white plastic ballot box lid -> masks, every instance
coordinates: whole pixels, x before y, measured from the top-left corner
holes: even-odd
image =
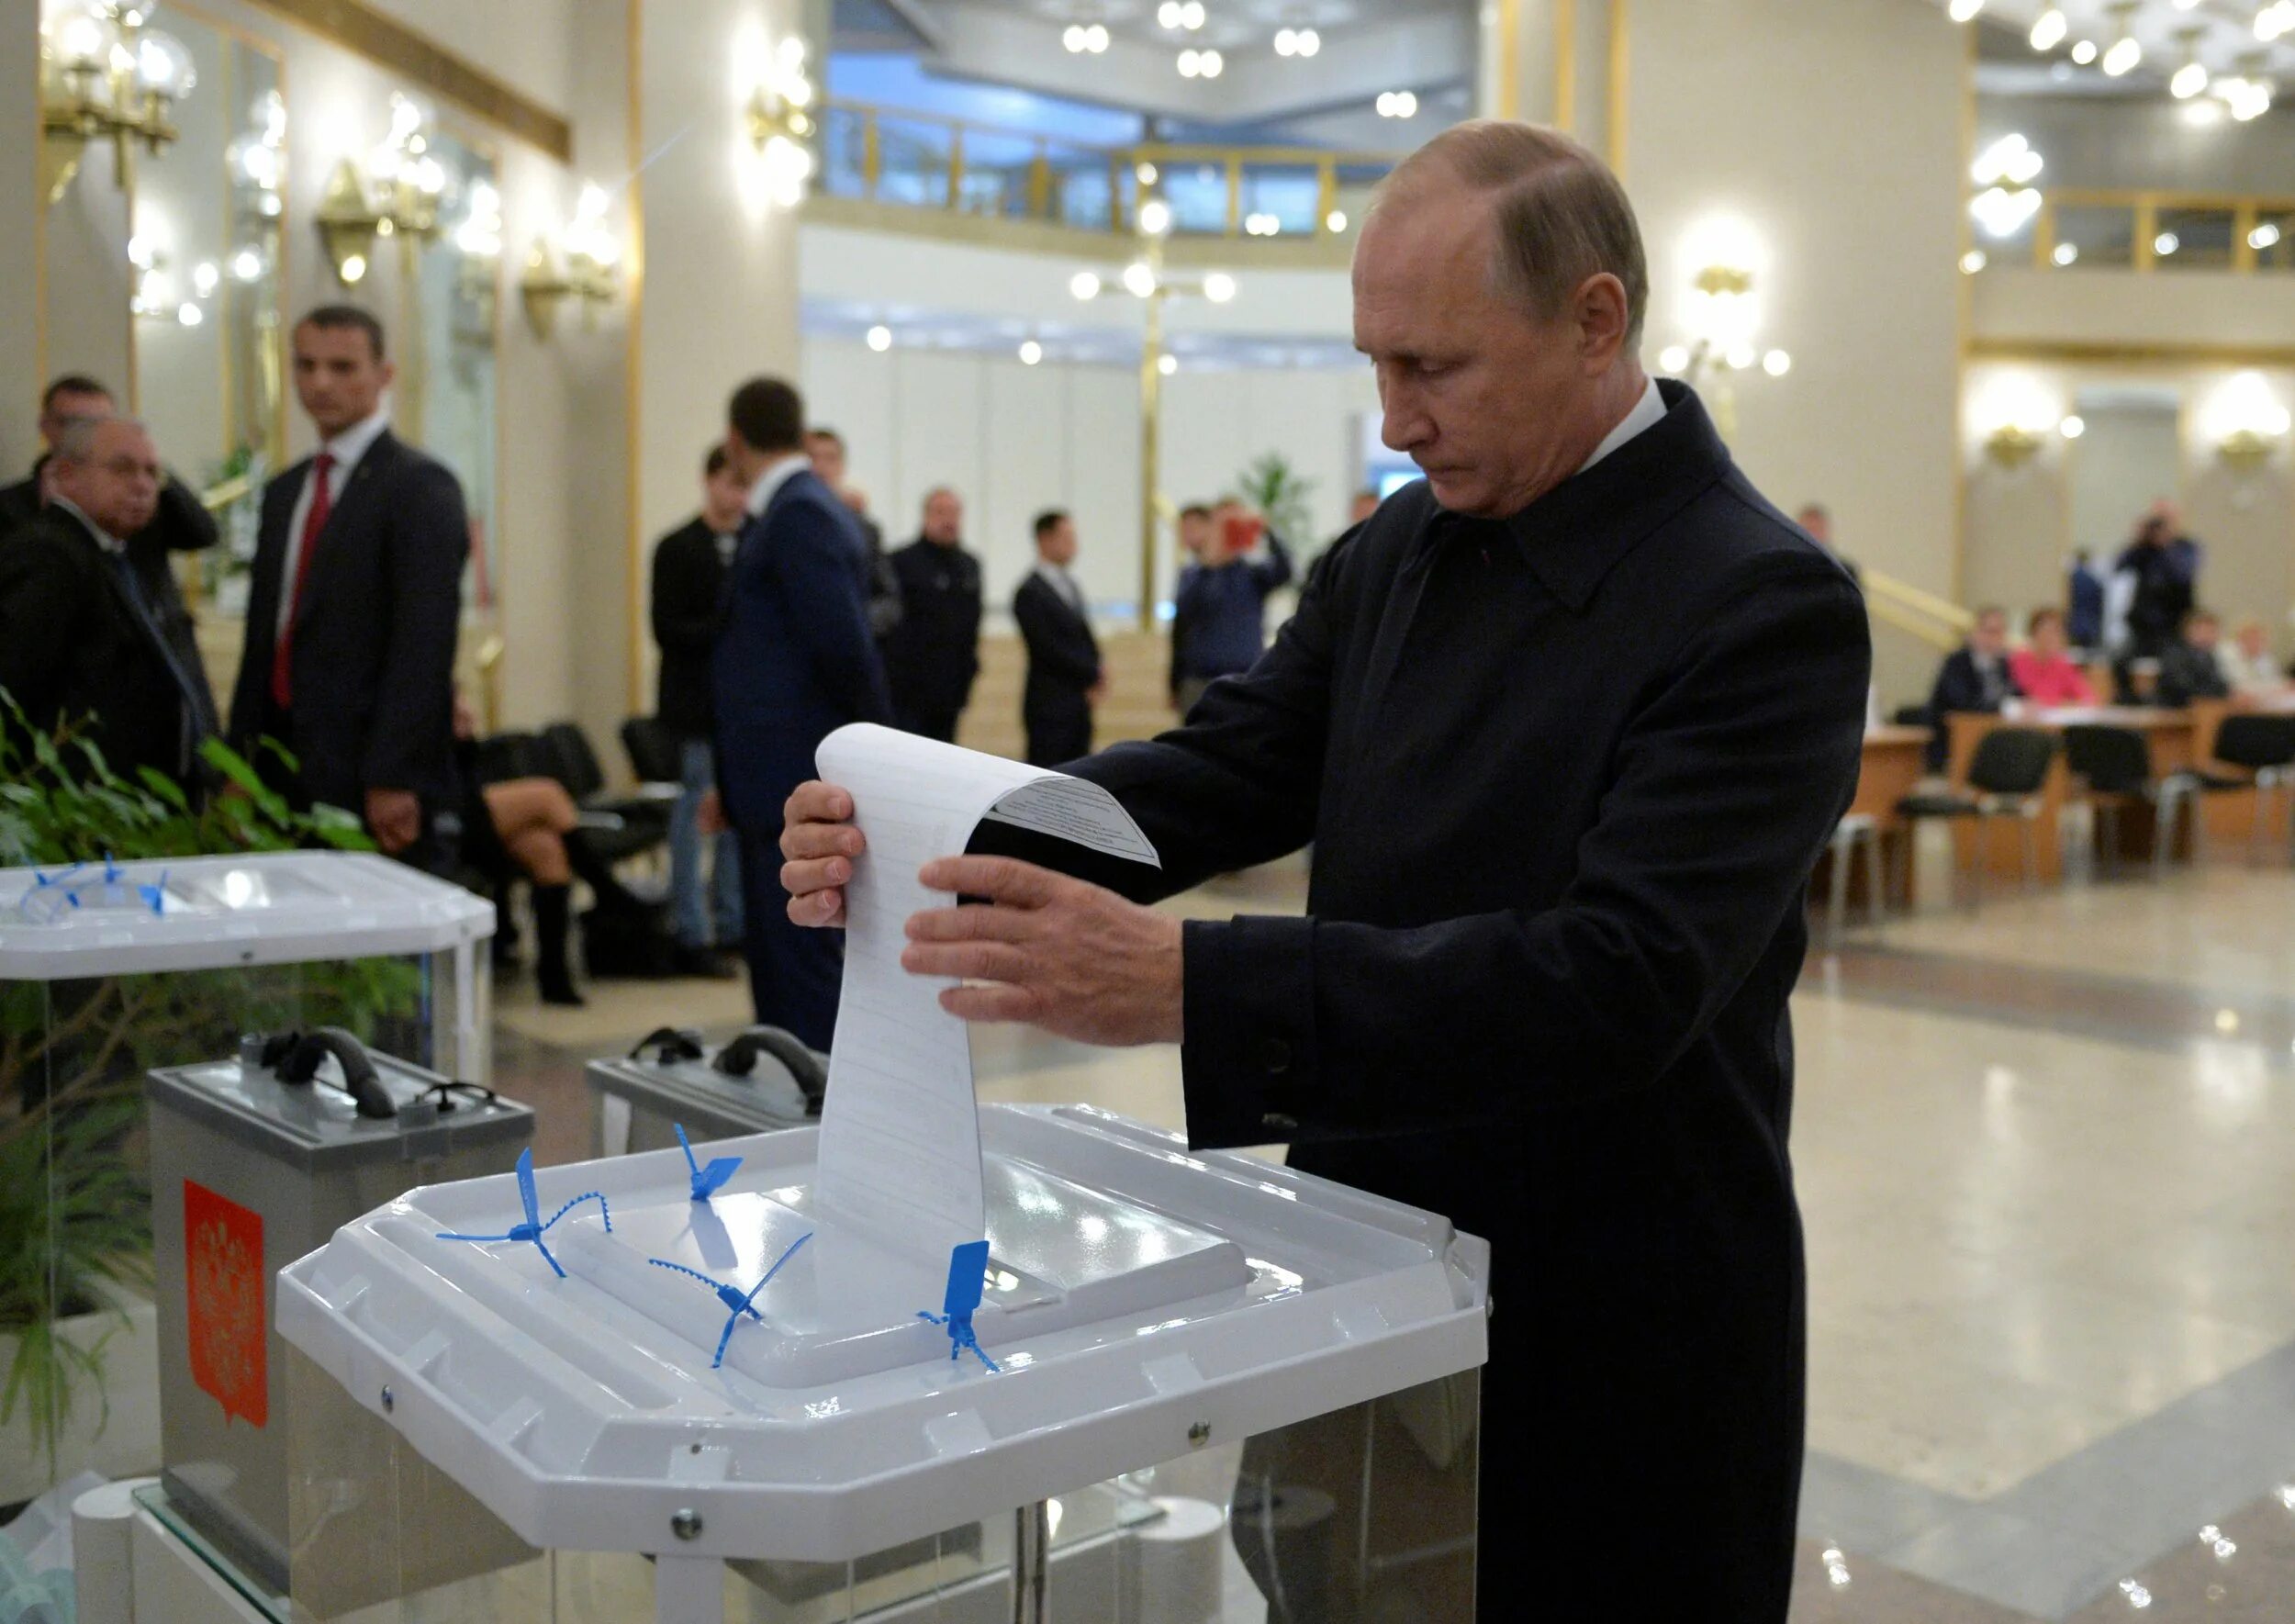
[[[0,869],[0,980],[45,980],[444,952],[493,935],[494,904],[458,887],[371,853],[297,851],[108,863],[100,857],[80,865]]]
[[[742,1165],[708,1202],[695,1202],[684,1153],[675,1149],[542,1170],[541,1217],[593,1191],[607,1203],[586,1202],[545,1229],[562,1280],[532,1242],[440,1239],[441,1232],[505,1235],[523,1213],[510,1175],[419,1189],[340,1230],[328,1245],[281,1271],[277,1328],[374,1413],[535,1548],[841,1562],[1086,1484],[1477,1367],[1485,1359],[1488,1247],[1438,1216],[1235,1153],[1190,1153],[1180,1138],[1092,1108],[997,1106],[980,1112],[989,1214],[987,1290],[973,1324],[993,1372],[918,1314],[941,1308],[947,1271],[926,1280],[817,1223],[809,1200],[819,1129],[797,1128],[694,1148],[700,1159],[738,1154]],[[747,1292],[800,1236],[810,1236],[759,1294],[711,1365],[730,1314],[710,1282]],[[678,1539],[671,1519],[689,1511],[702,1519],[698,1537]]]

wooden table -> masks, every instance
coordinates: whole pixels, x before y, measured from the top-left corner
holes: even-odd
[[[1980,740],[2002,727],[2037,728],[2058,733],[2069,726],[2089,724],[2127,728],[2146,736],[2154,778],[2194,767],[2200,760],[2195,743],[2195,719],[2192,711],[2102,706],[2057,708],[2026,711],[2020,716],[1955,713],[1947,718],[1950,744],[1948,774],[1954,790],[1969,794],[1968,769]],[[2052,763],[2040,794],[2041,808],[2035,829],[2039,881],[2053,885],[2062,880],[2061,813],[2077,790],[2061,751]],[[1983,857],[1987,877],[2014,883],[2021,868],[2021,833],[2001,820],[1994,820]],[[2121,818],[2122,854],[2148,855],[2152,826],[2148,816]],[[1965,825],[1956,831],[1956,857],[1965,866],[1975,865],[1976,829]]]
[[[1879,831],[1882,867],[1893,902],[1906,903],[1894,851],[1896,842],[1910,838],[1906,823],[1898,813],[1898,804],[1917,787],[1925,771],[1924,758],[1931,735],[1928,728],[1887,725],[1868,729],[1864,741],[1859,781],[1849,815],[1872,816]],[[1866,878],[1861,864],[1853,874],[1852,907],[1862,906]],[[1813,894],[1820,899],[1826,895],[1827,874],[1821,866]],[[1902,867],[1909,877],[1912,866],[1909,862]]]

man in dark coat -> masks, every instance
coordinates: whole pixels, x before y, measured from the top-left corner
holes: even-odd
[[[379,320],[357,307],[328,306],[308,312],[291,335],[293,373],[299,400],[320,437],[318,454],[276,476],[266,486],[230,733],[243,752],[265,735],[287,745],[299,766],[280,786],[296,799],[356,812],[382,850],[414,866],[439,871],[453,858],[439,817],[461,809],[453,727],[453,674],[470,533],[461,487],[451,470],[391,433],[383,400],[395,375]]]
[[[1934,730],[1925,760],[1930,771],[1943,771],[1949,752],[1949,717],[1954,713],[1999,714],[2008,700],[2021,696],[2008,663],[2009,623],[2005,610],[1987,605],[1976,611],[1967,643],[1942,660],[1928,705]]]
[[[655,721],[676,742],[682,791],[671,813],[669,891],[682,973],[711,977],[721,975],[719,954],[745,938],[737,844],[730,830],[706,839],[700,829],[700,808],[713,786],[712,657],[723,610],[724,586],[746,513],[747,487],[733,470],[725,446],[714,445],[704,458],[701,512],[655,543],[651,577],[651,622],[660,653]]]
[[[792,923],[778,882],[778,844],[787,796],[814,772],[814,754],[823,738],[851,722],[890,722],[892,714],[867,617],[868,564],[865,541],[850,510],[812,471],[803,448],[803,405],[797,391],[782,380],[758,377],[740,386],[730,401],[727,451],[734,475],[747,487],[746,516],[728,577],[722,621],[711,657],[718,794],[723,820],[738,834],[744,897],[744,943],[757,1021],[782,1027],[817,1049],[829,1048],[834,1026],[843,969],[839,943]]]
[[[163,467],[156,507],[151,521],[126,540],[125,554],[137,573],[135,583],[175,666],[194,687],[199,709],[211,719],[218,713],[197,642],[196,622],[174,576],[174,554],[211,549],[219,540],[219,529],[196,495],[182,479]],[[67,374],[53,379],[43,392],[39,429],[45,450],[28,477],[0,489],[0,543],[38,519],[44,502],[43,485],[53,448],[69,423],[117,416],[116,399],[103,384],[84,375]]]
[[[154,768],[197,795],[196,751],[216,723],[206,685],[181,664],[169,643],[124,539],[151,526],[163,476],[149,435],[140,423],[105,417],[75,420],[60,430],[46,473],[50,500],[30,523],[0,544],[0,683],[41,734],[67,726],[91,738],[114,771],[133,783],[143,767]]]
[[[944,487],[935,489],[925,498],[920,539],[890,554],[890,562],[901,587],[901,613],[884,643],[884,657],[896,718],[903,730],[951,743],[979,670],[978,646],[983,603],[980,565],[961,544],[963,506],[956,493]]]
[[[1290,1141],[1292,1166],[1439,1212],[1493,1242],[1491,1358],[1483,1380],[1481,1617],[1778,1624],[1786,1618],[1802,1446],[1805,1273],[1786,1144],[1793,1089],[1788,994],[1804,960],[1806,880],[1857,778],[1871,654],[1861,597],[1843,571],[1747,483],[1688,387],[1651,385],[1637,360],[1647,265],[1630,205],[1602,162],[1569,139],[1528,126],[1470,122],[1444,134],[1392,176],[1363,229],[1355,263],[1356,339],[1379,371],[1387,441],[1427,470],[1327,559],[1275,646],[1249,674],[1215,686],[1178,733],[1114,748],[1071,769],[1110,789],[1159,848],[1160,892],[1314,844],[1307,917],[1185,921],[1007,857],[955,857],[926,866],[925,884],[987,903],[920,913],[903,962],[914,973],[967,979],[941,1002],[965,1019],[1025,1021],[1085,1042],[1179,1042],[1190,1139],[1200,1148]],[[784,850],[792,919],[833,924],[860,843],[844,790],[815,784],[794,797]]]
[[[1069,569],[1078,548],[1076,528],[1071,515],[1058,510],[1041,513],[1034,523],[1037,564],[1014,594],[1013,613],[1027,651],[1027,671],[1022,701],[1029,764],[1051,767],[1091,753],[1093,708],[1105,690],[1104,672],[1086,599]]]

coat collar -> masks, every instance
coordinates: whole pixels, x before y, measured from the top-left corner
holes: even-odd
[[[1660,389],[1667,409],[1664,419],[1540,498],[1528,508],[1498,524],[1515,542],[1526,564],[1551,592],[1574,612],[1583,611],[1609,571],[1647,537],[1730,471],[1732,461],[1695,391],[1680,382],[1661,379]],[[1440,513],[1427,532],[1431,542],[1484,522]]]

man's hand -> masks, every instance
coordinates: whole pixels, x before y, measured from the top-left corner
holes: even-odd
[[[991,983],[950,988],[939,995],[943,1009],[969,1022],[1022,1022],[1076,1041],[1109,1047],[1179,1041],[1183,1034],[1182,925],[1179,920],[1132,903],[1105,890],[1011,858],[965,857],[936,859],[920,872],[927,888],[986,900],[988,903],[927,911],[911,918],[902,964],[912,973]]]
[[[420,836],[422,824],[420,800],[416,793],[410,790],[374,788],[365,792],[365,821],[383,853],[394,856],[412,846]]]
[[[816,780],[800,785],[786,804],[780,847],[785,859],[780,879],[791,897],[787,911],[792,923],[806,927],[840,927],[845,923],[844,886],[852,879],[852,864],[864,849],[863,836],[851,823],[853,802],[848,791]]]

